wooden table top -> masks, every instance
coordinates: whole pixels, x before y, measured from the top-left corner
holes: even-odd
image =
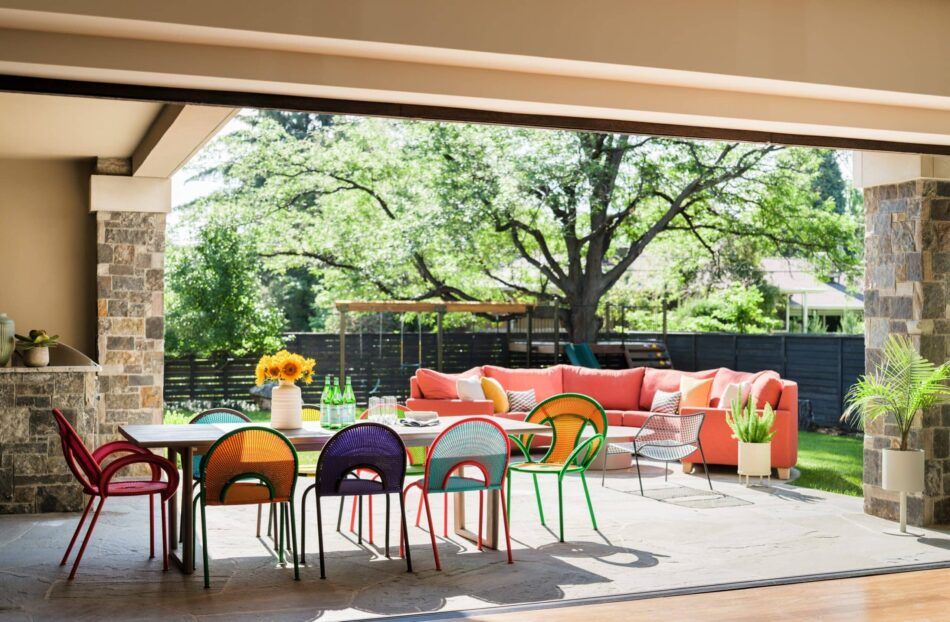
[[[207,448],[227,432],[244,427],[270,427],[269,422],[249,423],[207,424],[147,424],[119,426],[119,431],[127,440],[147,448],[188,448],[199,449]],[[445,416],[438,419],[439,425],[427,427],[415,427],[396,425],[392,427],[408,446],[427,446],[448,426],[460,420],[481,418],[469,416]],[[304,422],[304,427],[298,429],[280,430],[296,447],[307,450],[321,449],[336,431],[323,429],[318,422]],[[491,421],[498,423],[507,434],[539,433],[549,431],[549,426],[506,419],[492,416]]]

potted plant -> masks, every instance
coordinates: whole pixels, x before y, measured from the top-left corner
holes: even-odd
[[[771,475],[771,440],[775,434],[773,428],[776,415],[770,405],[766,404],[761,415],[756,412],[754,401],[750,399],[747,404],[742,405],[741,395],[735,398],[731,405],[731,411],[726,413],[726,421],[733,433],[732,437],[738,441],[738,473],[741,478],[745,474],[747,485],[751,476],[765,477]]]
[[[875,366],[874,373],[863,375],[847,394],[848,405],[841,419],[856,419],[861,428],[880,417],[891,418],[898,428],[899,436],[897,447],[885,448],[882,453],[882,489],[900,492],[900,531],[906,534],[906,493],[923,491],[925,458],[923,450],[908,448],[908,438],[918,412],[947,402],[950,398],[950,361],[937,365],[922,356],[907,337],[891,335],[883,349],[881,359]]]
[[[49,336],[46,330],[30,330],[28,336],[16,335],[17,342],[16,347],[23,358],[25,363],[29,367],[46,367],[49,363],[49,349],[58,346],[59,335]]]
[[[276,429],[297,429],[302,427],[302,399],[300,387],[295,384],[299,379],[308,384],[312,382],[315,360],[282,350],[275,354],[262,356],[256,368],[256,383],[258,387],[268,381],[277,381],[279,384],[273,388],[271,395],[271,426]]]

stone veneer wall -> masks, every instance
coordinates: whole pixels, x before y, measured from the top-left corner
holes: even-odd
[[[160,213],[118,212],[97,212],[98,359],[102,368],[100,379],[102,397],[99,409],[99,432],[103,442],[116,436],[116,426],[125,423],[160,423],[162,419],[162,398],[164,351],[163,283],[164,275],[165,215]]]
[[[866,343],[866,366],[870,371],[890,333],[910,335],[922,354],[938,364],[950,358],[950,181],[919,179],[908,182],[865,189],[866,234],[865,315]],[[943,406],[919,417],[909,440],[911,447],[924,449],[926,458],[925,491],[908,497],[908,522],[917,525],[950,522],[950,406]],[[881,449],[897,445],[896,425],[879,420],[866,428],[864,447],[864,478],[865,512],[896,520],[898,512],[897,494],[881,489]]]
[[[82,510],[84,499],[81,489],[70,472],[63,457],[60,440],[50,408],[59,408],[87,443],[95,444],[97,377],[96,370],[80,371],[17,369],[0,369],[0,514],[72,511]]]

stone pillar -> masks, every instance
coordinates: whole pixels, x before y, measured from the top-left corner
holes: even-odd
[[[163,283],[164,277],[165,214],[170,206],[170,192],[159,192],[156,204],[154,188],[168,188],[168,180],[152,180],[123,176],[131,168],[120,162],[100,160],[92,186],[92,205],[97,221],[98,356],[102,370],[100,374],[101,396],[99,414],[99,429],[101,441],[116,436],[115,426],[125,423],[160,423],[163,416],[162,396],[164,351]],[[121,176],[119,179],[105,178],[103,174]]]
[[[939,364],[950,358],[950,181],[919,177],[909,180],[887,179],[887,171],[904,175],[909,168],[920,173],[939,173],[946,164],[929,157],[911,156],[886,156],[886,164],[900,163],[901,167],[885,166],[876,170],[866,161],[875,154],[864,154],[863,179],[856,160],[856,181],[864,186],[866,228],[865,321],[866,367],[872,369],[889,334],[909,335],[922,354]],[[926,457],[925,492],[908,497],[908,522],[917,526],[950,522],[950,406],[945,406],[919,416],[909,440],[911,448],[923,448]],[[895,424],[877,420],[865,430],[864,453],[865,512],[895,520],[899,517],[897,494],[881,489],[881,449],[896,446],[898,436]],[[888,181],[878,185],[873,181]]]

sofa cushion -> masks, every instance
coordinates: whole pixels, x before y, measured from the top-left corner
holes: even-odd
[[[563,392],[583,394],[593,398],[606,410],[628,410],[637,408],[639,401],[640,389],[645,371],[643,367],[619,370],[601,370],[570,366],[562,366]]]
[[[657,390],[650,408],[651,412],[662,414],[677,414],[679,411],[679,407],[681,399],[681,394],[679,391],[669,392]]]
[[[722,368],[717,371],[714,377],[710,394],[709,406],[714,407],[730,408],[728,404],[724,404],[721,399],[724,392],[729,384],[736,384],[747,383],[750,390],[757,374],[753,373],[736,371],[726,368]],[[749,393],[745,392],[743,396],[743,400],[747,399]]]
[[[562,385],[562,366],[555,366],[543,369],[510,369],[487,365],[482,368],[486,377],[493,378],[499,381],[503,388],[507,391],[523,391],[529,389],[534,389],[538,402],[563,392]]]
[[[610,410],[605,410],[606,416],[607,416],[608,426],[619,426],[623,425],[623,415],[627,411],[615,409]]]
[[[506,391],[509,406],[509,410],[519,412],[529,412],[538,404],[534,389],[533,388],[522,391]]]
[[[622,425],[629,427],[641,427],[653,413],[646,411],[627,411],[623,413],[622,420]]]
[[[682,376],[680,380],[680,386],[679,388],[681,395],[680,407],[704,407],[708,405],[713,380],[712,378],[700,379],[692,378],[688,376]]]
[[[649,411],[655,394],[657,390],[672,392],[678,391],[681,377],[685,375],[694,378],[711,378],[716,375],[717,369],[694,372],[686,372],[675,370],[646,368],[639,398],[639,411]]]
[[[509,412],[509,403],[507,395],[504,389],[496,379],[485,377],[480,379],[482,389],[487,399],[493,403],[493,407],[496,414],[505,413]]]
[[[487,399],[481,385],[481,378],[474,376],[469,377],[461,377],[456,380],[456,388],[459,398],[464,401],[468,401],[483,400]]]
[[[783,387],[780,376],[777,372],[771,370],[760,373],[754,381],[751,388],[751,396],[755,401],[757,409],[762,409],[768,403],[773,409],[777,407],[781,396]]]
[[[480,368],[476,367],[457,374],[447,374],[424,368],[418,369],[415,374],[422,397],[429,399],[458,399],[456,384],[457,380],[461,377],[482,376]]]

